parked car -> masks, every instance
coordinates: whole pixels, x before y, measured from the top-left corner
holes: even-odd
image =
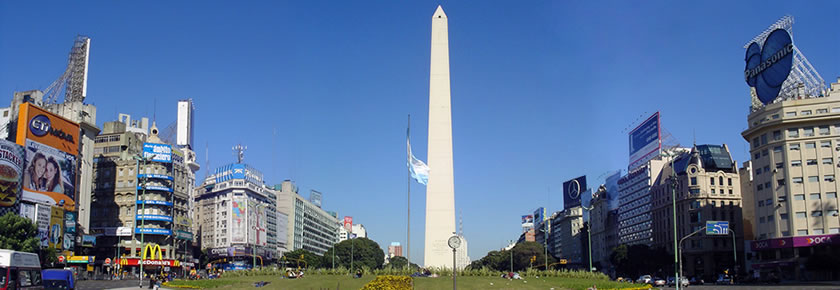
[[[704,285],[705,281],[702,278],[698,277],[692,277],[689,281],[691,285]]]
[[[715,283],[717,285],[724,285],[731,284],[731,279],[728,275],[720,274],[718,277],[718,278]]]
[[[641,275],[636,281],[636,283],[645,284],[650,284],[652,283],[652,279],[651,275]]]
[[[72,270],[60,269],[46,269],[41,271],[42,275],[42,278],[45,290],[52,290],[75,289],[75,279],[74,274]]]
[[[680,285],[684,287],[686,287],[690,285],[691,284],[688,278],[684,277],[681,277],[680,281],[681,283]],[[667,281],[667,285],[670,286],[675,286],[675,280],[673,276],[672,277],[668,277]]]
[[[666,284],[666,280],[658,277],[657,277],[653,279],[653,286],[665,286]]]
[[[4,249],[0,249],[0,289],[43,289],[41,274],[41,267],[38,254],[16,251]]]

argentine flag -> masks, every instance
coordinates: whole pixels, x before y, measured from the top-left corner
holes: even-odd
[[[409,156],[408,164],[407,164],[412,177],[419,183],[427,186],[429,175],[429,167],[422,161],[416,158],[411,151],[410,141],[407,137],[408,158]]]

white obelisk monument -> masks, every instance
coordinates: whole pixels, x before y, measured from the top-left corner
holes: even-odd
[[[426,267],[445,267],[452,268],[452,251],[447,244],[447,240],[455,233],[454,187],[450,87],[448,40],[448,19],[442,8],[438,6],[433,16],[431,34],[431,51],[428,138],[428,154],[429,178],[426,190],[426,208],[424,262]]]

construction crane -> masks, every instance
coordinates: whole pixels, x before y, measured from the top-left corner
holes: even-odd
[[[77,35],[68,57],[68,64],[62,75],[47,87],[44,91],[44,104],[53,104],[57,103],[59,94],[64,90],[64,102],[82,102],[86,96],[88,68],[90,51],[90,38],[82,35]]]

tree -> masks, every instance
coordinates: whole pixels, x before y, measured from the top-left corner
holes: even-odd
[[[351,252],[352,254],[352,265],[354,269],[364,266],[370,269],[376,269],[381,268],[384,262],[384,252],[375,241],[365,238],[355,238],[346,240],[339,243],[325,253],[324,258],[325,266],[331,266],[332,262],[333,252],[335,252],[335,263],[336,267],[341,266],[347,268],[351,268]]]
[[[628,246],[623,244],[613,248],[613,252],[610,257],[611,262],[616,266],[617,273],[621,276],[637,277],[644,274],[658,274],[656,272],[670,270],[673,266],[672,255],[662,248],[652,249],[645,245],[636,245]]]
[[[36,225],[28,219],[10,212],[0,217],[0,248],[26,252],[37,253],[39,249],[38,231]]]
[[[316,254],[303,249],[296,250],[284,253],[283,257],[285,257],[286,265],[290,267],[313,268],[318,268],[322,266],[321,263],[322,257]],[[303,258],[301,261],[301,256]]]
[[[39,251],[39,256],[41,264],[45,266],[51,267],[55,265],[58,262],[56,249],[54,248],[44,248]]]
[[[408,260],[404,257],[400,256],[396,256],[391,258],[389,263],[388,265],[389,267],[397,269],[401,269],[405,268],[408,264]]]
[[[470,267],[476,269],[486,267],[499,271],[510,271],[511,267],[511,252],[512,250],[513,271],[519,271],[524,270],[532,266],[542,268],[545,262],[545,250],[542,244],[534,242],[522,242],[516,244],[511,250],[495,251],[491,251],[484,257],[471,263]],[[549,255],[547,263],[551,264],[557,261]],[[530,262],[533,257],[536,257],[533,263]]]

